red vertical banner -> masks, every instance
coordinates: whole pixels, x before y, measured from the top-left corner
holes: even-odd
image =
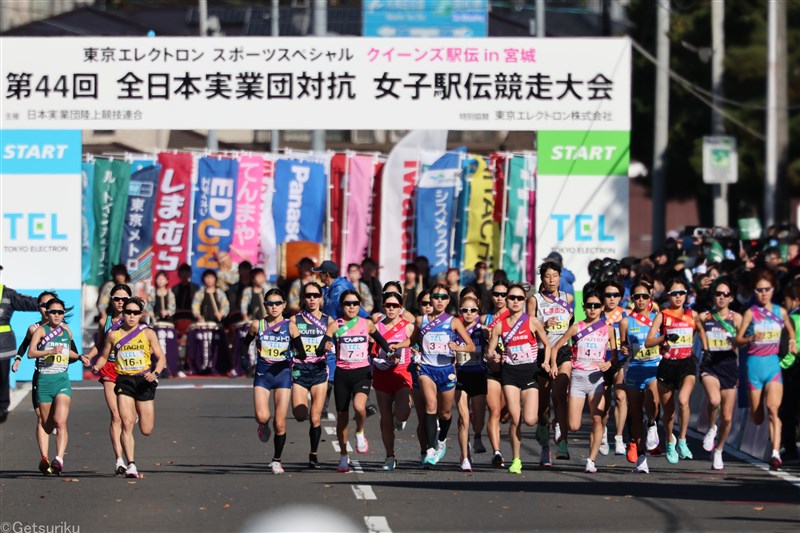
[[[505,194],[505,182],[507,178],[505,174],[505,166],[506,156],[504,153],[496,152],[489,157],[490,161],[490,167],[494,175],[494,185],[495,199],[493,219],[496,229],[494,234],[495,242],[493,249],[492,269],[495,270],[499,269],[500,261],[504,244],[501,240],[502,229],[505,224],[505,217],[507,208]]]
[[[346,265],[342,265],[341,246],[342,226],[344,218],[343,205],[343,198],[346,193],[343,189],[344,181],[344,175],[347,170],[347,156],[343,153],[337,153],[332,158],[330,168],[331,203],[329,216],[331,217],[331,233],[330,237],[331,253],[332,260],[339,265],[341,269],[346,269]]]
[[[159,182],[154,220],[153,237],[153,275],[162,270],[168,274],[170,286],[178,282],[177,270],[180,264],[187,261],[190,230],[193,159],[190,153],[159,153],[158,164],[162,167]]]
[[[373,184],[370,207],[370,245],[368,249],[367,256],[377,261],[380,256],[380,229],[381,207],[382,181],[382,176],[385,162],[381,161],[375,164]]]

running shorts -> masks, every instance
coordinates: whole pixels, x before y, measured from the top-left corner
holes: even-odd
[[[335,404],[337,412],[348,412],[351,400],[356,393],[361,393],[369,395],[372,379],[372,371],[371,367],[361,367],[363,368],[349,369],[338,368],[336,372],[336,378],[334,382],[334,394]]]
[[[527,364],[512,365],[504,364],[502,367],[502,382],[503,386],[513,386],[518,388],[522,391],[533,388],[538,389],[539,387],[537,376],[539,372],[539,366],[535,363],[525,363]]]
[[[712,352],[704,357],[700,365],[699,370],[701,377],[708,376],[717,378],[720,384],[722,390],[737,388],[739,377],[738,358],[736,352],[732,351],[723,351],[721,352]]]
[[[419,383],[419,377],[426,376],[436,384],[438,393],[451,390],[456,386],[456,377],[454,365],[438,366],[420,364],[416,367],[417,379],[417,387]]]
[[[768,383],[775,382],[782,383],[782,372],[779,363],[778,355],[758,356],[749,355],[746,364],[748,385],[750,390],[762,390]]]
[[[63,394],[71,397],[71,386],[68,374],[67,372],[62,372],[55,374],[39,374],[37,393],[37,404],[48,403],[52,403],[57,395]]]
[[[672,390],[678,390],[686,377],[696,375],[697,371],[696,359],[693,356],[682,359],[662,359],[659,364],[657,372],[657,380],[664,386]]]
[[[626,372],[624,383],[626,388],[638,391],[642,391],[646,389],[649,383],[653,381],[657,378],[658,368],[659,364],[649,364],[631,362]]]
[[[289,361],[271,364],[267,363],[262,363],[261,360],[257,363],[253,387],[261,387],[268,390],[281,389],[291,389],[292,383],[292,376]]]
[[[487,394],[487,374],[483,371],[465,371],[458,369],[456,373],[457,378],[456,389],[465,392],[470,398]]]
[[[605,381],[603,376],[603,372],[599,370],[583,370],[573,369],[571,375],[569,396],[577,398],[585,398],[590,395],[603,394],[605,385]]]
[[[407,365],[405,365],[386,370],[373,369],[373,381],[372,385],[375,390],[386,394],[393,395],[397,392],[403,389],[412,387],[412,377]]]
[[[123,395],[131,397],[137,401],[149,401],[154,400],[156,389],[158,385],[157,381],[150,382],[145,379],[143,375],[118,375],[114,389],[117,396]]]
[[[291,371],[292,382],[308,390],[315,386],[328,382],[328,369],[326,361],[318,363],[304,363],[294,364]]]

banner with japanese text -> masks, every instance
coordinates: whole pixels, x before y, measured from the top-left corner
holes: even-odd
[[[342,267],[355,262],[360,264],[365,257],[369,245],[370,203],[374,173],[374,157],[364,155],[356,155],[349,157],[349,163],[347,201],[346,235]]]
[[[493,260],[494,235],[499,228],[494,222],[493,217],[495,203],[494,184],[493,176],[489,170],[486,159],[481,156],[470,156],[468,160],[468,179],[470,192],[469,199],[464,261],[464,268],[473,268],[476,263],[482,261],[488,264]]]
[[[417,190],[417,223],[416,227],[417,243],[417,256],[427,256],[430,266],[430,276],[436,276],[451,267],[455,209],[461,184],[461,161],[464,154],[451,152],[443,155],[429,166],[423,168]]]
[[[200,37],[104,37],[100,43],[96,37],[4,37],[0,65],[3,112],[9,126],[22,129],[60,128],[97,129],[263,129],[265,124],[274,129],[392,130],[437,129],[500,131],[557,130],[628,130],[630,126],[631,46],[629,38],[508,38],[474,39],[453,37],[448,39],[327,36],[290,38],[234,37],[211,39]],[[35,90],[56,85],[64,90]]]
[[[95,225],[93,195],[94,185],[94,161],[81,163],[81,176],[83,193],[81,199],[82,226],[81,237],[81,280],[85,283],[89,283],[91,279],[93,237],[95,234]]]
[[[264,156],[264,177],[262,191],[260,225],[260,238],[258,244],[258,264],[264,268],[268,280],[275,282],[278,275],[278,251],[275,233],[275,224],[273,214],[273,200],[275,188],[274,177],[276,160],[268,154]]]
[[[132,282],[134,283],[151,279],[152,273],[153,216],[155,208],[156,198],[161,167],[151,165],[136,171],[131,175],[121,251],[121,263],[125,265]]]
[[[233,239],[237,190],[236,182],[240,167],[236,159],[205,157],[198,160],[198,178],[195,187],[191,262],[193,269],[192,280],[201,285],[203,270],[220,268],[217,258],[220,251],[229,251]]]
[[[265,162],[263,157],[255,155],[241,155],[239,159],[239,169],[235,207],[235,220],[233,240],[230,250],[231,257],[234,262],[247,261],[254,265],[257,263],[260,232],[260,220],[263,200],[262,200],[265,175]]]
[[[161,167],[161,172],[153,228],[153,273],[163,270],[168,274],[170,285],[175,285],[178,281],[177,268],[188,259],[188,247],[190,232],[193,161],[192,155],[188,153],[177,153],[163,152],[158,154],[158,163]]]
[[[506,272],[509,279],[522,282],[533,281],[527,269],[528,240],[533,237],[530,233],[530,195],[534,189],[533,180],[535,165],[535,159],[531,156],[514,155],[510,158],[506,201],[507,199],[507,219],[505,235],[503,246],[503,268]]]
[[[126,213],[128,190],[130,179],[130,163],[125,161],[109,159],[95,159],[93,205],[96,228],[92,250],[92,262],[90,284],[98,286],[111,278],[111,268],[120,261],[123,225]]]
[[[503,251],[503,244],[501,241],[502,233],[502,229],[506,223],[505,219],[507,206],[505,196],[505,184],[507,179],[506,170],[506,161],[509,155],[505,153],[496,152],[491,155],[489,159],[490,163],[490,169],[494,176],[494,192],[495,200],[493,216],[493,221],[497,230],[494,235],[492,250],[493,255],[491,263],[494,269],[500,268]]]
[[[273,215],[275,223],[276,240],[278,244],[295,241],[323,242],[323,228],[326,200],[326,179],[324,166],[320,163],[288,159],[277,160],[275,175],[275,192],[273,200]]]

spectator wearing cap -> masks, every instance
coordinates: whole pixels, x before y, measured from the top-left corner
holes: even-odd
[[[487,276],[488,266],[486,262],[480,261],[474,266],[475,279],[468,284],[468,286],[473,287],[478,294],[481,304],[481,308],[487,310],[492,308],[491,292],[489,287],[487,285]]]
[[[339,277],[339,266],[335,262],[328,260],[324,260],[319,267],[311,270],[318,275],[320,280],[323,285],[323,295],[324,303],[322,309],[323,313],[336,319],[343,317],[340,302],[340,296],[347,290],[355,290],[354,286],[347,277]],[[365,318],[369,318],[369,314],[362,306],[359,310],[359,316]]]
[[[315,280],[312,270],[316,264],[311,258],[305,257],[295,265],[298,269],[299,275],[298,279],[293,281],[289,289],[287,298],[288,310],[293,313],[300,312],[300,291],[304,285]]]
[[[552,261],[557,263],[562,267],[559,290],[574,296],[575,290],[573,285],[576,279],[575,275],[563,264],[563,259],[560,253],[556,252],[551,252],[545,259],[545,261]]]

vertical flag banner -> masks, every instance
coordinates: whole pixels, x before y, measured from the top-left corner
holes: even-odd
[[[502,252],[503,252],[501,238],[502,232],[502,228],[505,223],[506,209],[505,193],[506,171],[506,154],[500,153],[493,153],[490,158],[490,167],[494,175],[494,189],[495,201],[493,217],[495,228],[492,250],[492,264],[494,269],[500,268]]]
[[[347,266],[343,265],[342,254],[342,227],[346,222],[346,218],[347,214],[343,212],[345,191],[343,191],[347,169],[349,155],[344,153],[335,153],[331,159],[330,182],[329,186],[330,200],[329,211],[328,215],[330,224],[330,235],[328,235],[328,239],[330,246],[331,259],[343,269]]]
[[[275,224],[276,240],[278,244],[294,241],[306,241],[318,243],[323,242],[323,230],[326,201],[326,176],[324,166],[319,163],[287,159],[277,161],[275,173],[275,194],[273,200],[273,213]]]
[[[121,251],[121,262],[126,266],[132,282],[148,281],[152,276],[153,217],[158,189],[158,180],[161,170],[160,166],[149,165],[137,171],[131,175]]]
[[[264,178],[262,184],[262,205],[260,221],[261,232],[258,251],[258,265],[265,270],[268,280],[273,281],[277,280],[278,268],[278,254],[272,205],[275,187],[274,180],[275,165],[276,161],[269,155],[264,156]]]
[[[85,283],[89,283],[91,279],[92,251],[93,237],[95,233],[95,224],[93,204],[94,174],[94,161],[82,163],[81,169],[82,187],[83,191],[81,208],[82,216],[81,249],[82,249],[81,260],[81,280]]]
[[[581,287],[588,282],[588,262],[597,257],[624,257],[628,255],[629,235],[629,181],[628,174],[630,135],[628,131],[595,131],[587,132],[555,131],[541,131],[539,135],[537,198],[538,209],[536,218],[537,256],[542,258],[555,251],[561,254],[565,265],[576,274],[576,287]]]
[[[510,160],[509,168],[507,202],[507,221],[503,254],[503,265],[510,280],[529,281],[527,267],[527,257],[528,241],[531,237],[529,216],[530,212],[530,196],[533,189],[533,165],[529,156],[514,155]]]
[[[158,154],[158,162],[161,168],[153,229],[153,273],[162,270],[168,274],[170,285],[176,284],[179,280],[176,269],[187,260],[188,251],[193,161],[190,153],[165,153]]]
[[[468,178],[471,174],[475,164],[474,159],[463,158],[461,162],[460,183],[460,194],[458,194],[457,205],[455,211],[455,227],[453,239],[453,254],[452,265],[460,270],[464,270],[464,259],[468,218],[469,202],[469,197],[471,193],[470,186]]]
[[[375,164],[372,192],[370,206],[370,232],[369,257],[377,260],[380,249],[380,231],[381,209],[381,200],[383,176],[385,165],[385,161],[380,161]]]
[[[430,276],[436,276],[451,267],[455,209],[461,182],[461,153],[446,153],[427,168],[423,167],[417,191],[417,223],[416,227],[417,243],[417,255],[427,257],[430,265]]]
[[[3,266],[1,281],[23,294],[36,298],[43,290],[55,290],[66,306],[74,309],[72,317],[67,319],[75,342],[81,352],[82,342],[81,257],[82,251],[81,232],[82,140],[81,131],[1,130],[0,140],[3,157],[0,168],[0,262]],[[15,312],[9,324],[20,343],[29,325],[40,318],[39,311],[27,312]],[[6,373],[11,389],[15,387],[16,381],[31,381],[33,374],[35,360],[24,357],[17,373]],[[69,365],[68,373],[69,379],[75,381],[82,379],[83,367],[79,364]]]
[[[344,268],[351,263],[361,263],[366,254],[369,242],[369,231],[370,219],[369,215],[374,167],[373,156],[358,155],[350,157],[349,166],[346,238],[342,264]]]
[[[473,268],[476,263],[480,261],[491,263],[493,259],[494,238],[497,227],[494,221],[495,198],[493,177],[488,167],[486,159],[481,156],[470,156],[467,167],[469,187],[469,193],[466,240],[464,251],[464,268]]]
[[[201,284],[203,270],[220,268],[216,255],[221,251],[229,251],[233,238],[237,189],[236,184],[239,169],[237,160],[206,157],[198,160],[198,177],[195,194],[192,241],[192,255],[193,279],[195,283]]]
[[[233,240],[230,251],[231,257],[234,262],[248,261],[253,265],[257,264],[260,233],[260,223],[265,170],[265,162],[263,157],[254,155],[244,155],[239,158],[239,169],[235,207],[235,220]]]
[[[528,159],[526,166],[531,174],[531,179],[530,184],[531,188],[529,202],[529,211],[528,218],[530,225],[528,232],[527,247],[527,269],[529,282],[534,279],[536,270],[536,241],[535,237],[536,203],[536,187],[537,165],[538,163],[536,154],[527,154],[523,155]]]
[[[94,178],[94,215],[96,223],[96,228],[92,250],[91,284],[98,286],[110,278],[111,267],[119,262],[124,220],[126,212],[128,189],[130,178],[130,164],[126,162],[108,159],[97,159],[95,163]]]
[[[393,147],[384,166],[382,178],[380,208],[380,248],[378,254],[381,271],[379,278],[393,280],[400,279],[405,264],[413,260],[414,203],[413,196],[418,178],[421,151],[426,150],[440,153],[446,151],[447,130],[420,130],[410,132]]]

